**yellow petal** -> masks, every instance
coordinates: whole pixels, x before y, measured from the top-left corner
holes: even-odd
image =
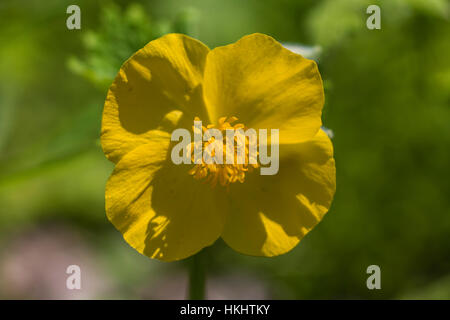
[[[209,185],[203,184],[193,179],[188,173],[189,168],[183,165],[175,166],[167,157],[169,145],[169,139],[156,141],[151,141],[147,144],[139,146],[124,156],[117,164],[106,185],[106,212],[109,219],[120,232],[128,243],[139,252],[149,257],[171,262],[191,256],[203,248],[212,244],[221,234],[224,222],[224,214],[226,207],[222,199],[215,195]]]
[[[330,207],[335,190],[335,166],[331,141],[321,129],[312,140],[300,144],[281,146],[280,155],[285,157],[280,160],[279,174],[271,176],[262,176],[256,173],[247,175],[245,183],[233,185],[230,189],[230,196],[231,200],[230,211],[222,236],[226,243],[237,251],[245,254],[261,256],[275,256],[288,252],[321,220]]]
[[[204,66],[209,49],[200,42],[187,36],[179,34],[169,34],[147,44],[124,63],[109,90],[107,96],[104,107],[102,123],[101,140],[105,155],[112,161],[117,163],[123,155],[152,138],[152,130],[158,129],[171,132],[178,125],[184,116],[191,126],[194,115],[206,117],[206,113],[201,91]]]
[[[280,129],[280,143],[296,143],[304,141],[313,137],[319,129],[321,124],[321,112],[324,102],[323,84],[316,63],[286,49],[269,36],[261,34],[254,34],[244,37],[234,44],[213,49],[207,56],[204,79],[204,95],[211,121],[216,121],[223,116],[235,116],[248,127],[256,129],[262,128],[269,129]]]

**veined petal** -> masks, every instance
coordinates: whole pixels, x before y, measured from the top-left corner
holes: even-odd
[[[169,149],[169,139],[157,141],[151,141],[147,144],[139,146],[124,156],[117,164],[106,185],[106,212],[109,219],[122,234],[128,244],[144,255],[166,261],[172,261],[181,259],[191,256],[203,248],[212,244],[220,235],[223,228],[226,205],[213,191],[209,185],[199,183],[189,175],[187,166],[182,165],[176,166],[167,157]]]
[[[299,144],[282,146],[279,153],[286,156],[280,160],[279,174],[271,176],[249,175],[245,182],[239,185],[233,185],[230,191],[231,204],[230,211],[222,236],[225,242],[231,247],[237,251],[245,254],[261,256],[276,256],[287,252],[297,245],[300,240],[321,220],[330,207],[335,190],[335,166],[331,141],[321,129],[312,140]]]
[[[109,90],[105,102],[102,121],[101,140],[104,153],[112,161],[117,163],[123,155],[152,138],[154,134],[152,130],[172,131],[185,118],[186,126],[190,125],[194,116],[206,116],[205,107],[202,96],[202,81],[205,62],[209,49],[200,42],[187,36],[179,34],[169,34],[147,44],[124,63]]]
[[[204,78],[204,95],[211,121],[217,121],[220,117],[233,115],[250,128],[280,129],[280,143],[296,143],[305,141],[313,137],[319,129],[321,124],[321,112],[324,102],[323,84],[316,63],[286,49],[279,43],[269,36],[261,34],[254,34],[244,37],[234,44],[213,49],[207,56]]]

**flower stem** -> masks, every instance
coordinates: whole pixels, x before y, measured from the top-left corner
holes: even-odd
[[[206,254],[205,250],[198,253],[191,258],[189,269],[189,299],[194,300],[201,300],[205,299],[206,270]]]

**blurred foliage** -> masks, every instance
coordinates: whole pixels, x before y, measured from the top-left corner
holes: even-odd
[[[12,234],[19,234],[31,226],[55,222],[77,227],[90,242],[105,270],[118,284],[120,290],[111,297],[139,298],[138,286],[144,282],[151,286],[161,275],[182,272],[185,262],[166,264],[147,259],[128,247],[104,215],[104,185],[113,166],[104,158],[98,141],[102,108],[107,89],[122,63],[134,52],[151,40],[169,32],[184,32],[199,39],[211,47],[234,42],[242,36],[254,32],[268,33],[283,43],[303,47],[320,48],[319,68],[325,83],[326,101],[323,118],[325,126],[333,130],[338,183],[336,196],[329,214],[292,252],[280,257],[268,259],[243,256],[226,247],[220,239],[210,250],[212,276],[239,272],[261,278],[274,298],[447,298],[450,294],[450,210],[449,187],[450,103],[450,45],[449,2],[445,0],[303,0],[242,0],[138,1],[132,5],[125,1],[78,1],[82,11],[82,31],[70,31],[65,28],[65,10],[71,1],[3,0],[0,5],[0,193],[0,250],[9,244]],[[366,267],[372,264],[380,265],[382,273],[382,291],[369,291],[366,287]],[[368,30],[365,26],[367,15],[365,10],[370,3],[381,6],[382,30]]]
[[[193,33],[194,26],[196,17],[195,10],[188,8],[180,12],[178,16],[172,21],[165,20],[157,21],[152,21],[142,5],[135,3],[128,5],[124,12],[117,4],[111,4],[104,6],[100,13],[100,26],[97,31],[89,30],[82,36],[83,44],[86,50],[86,58],[83,60],[73,57],[68,61],[69,67],[72,71],[83,76],[102,89],[107,89],[114,78],[119,68],[131,55],[150,41],[170,32]]]
[[[447,19],[449,18],[449,2],[445,0],[346,0],[342,1],[326,0],[319,3],[311,12],[307,20],[308,29],[316,42],[326,47],[343,45],[347,38],[353,34],[358,34],[366,27],[366,19],[360,19],[365,13],[368,6],[374,4],[379,5],[382,10],[382,30],[389,26],[404,23],[415,14],[422,14]]]

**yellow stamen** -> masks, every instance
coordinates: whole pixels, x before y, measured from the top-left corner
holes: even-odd
[[[203,133],[208,129],[216,128],[222,133],[223,141],[223,164],[211,163],[206,163],[202,157],[202,163],[195,164],[195,165],[188,173],[198,180],[203,180],[214,188],[218,183],[222,186],[227,186],[231,183],[238,182],[243,183],[245,180],[245,176],[246,172],[250,172],[259,167],[259,163],[249,163],[249,138],[245,135],[244,152],[244,164],[238,164],[237,159],[238,151],[236,147],[234,149],[234,163],[230,164],[226,163],[226,154],[227,150],[226,143],[226,129],[232,129],[236,130],[241,129],[246,130],[246,127],[241,123],[233,125],[231,124],[238,120],[236,117],[221,117],[218,121],[218,125],[210,124],[206,126],[202,126],[202,131]],[[210,141],[202,142],[202,153],[205,152],[206,147],[215,141],[215,137],[211,137]],[[191,158],[194,163],[194,141],[190,145]],[[211,156],[214,157],[216,149],[214,148]],[[194,121],[200,121],[199,117],[195,117]],[[235,137],[235,143],[239,137]]]

